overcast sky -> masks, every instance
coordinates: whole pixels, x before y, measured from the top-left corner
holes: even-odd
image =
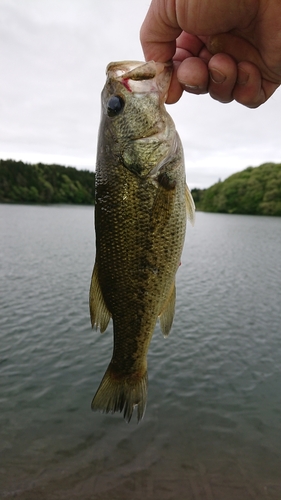
[[[9,158],[31,162],[56,163],[94,170],[95,166],[97,137],[100,115],[100,93],[105,81],[105,68],[110,61],[127,59],[144,60],[139,40],[139,29],[149,5],[148,0],[0,0],[0,159]],[[251,110],[235,103],[221,104],[211,99],[208,95],[196,96],[185,94],[177,104],[168,106],[168,110],[174,119],[184,146],[186,163],[187,180],[190,187],[207,187],[239,170],[268,161],[280,162],[281,124],[281,93],[280,88],[266,104],[255,110]]]

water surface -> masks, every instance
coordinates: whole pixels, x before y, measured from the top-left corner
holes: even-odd
[[[128,425],[120,415],[107,415],[91,412],[90,403],[111,356],[112,344],[112,326],[103,335],[91,330],[88,308],[88,292],[94,257],[93,207],[0,205],[0,446],[1,462],[0,497],[27,500],[71,499],[116,500],[142,499],[151,500],[250,500],[254,499],[281,500],[281,332],[280,294],[281,272],[281,218],[197,213],[195,228],[189,226],[182,261],[177,277],[177,310],[172,332],[165,340],[157,325],[149,352],[149,390],[147,408],[143,421],[137,425],[135,417]]]

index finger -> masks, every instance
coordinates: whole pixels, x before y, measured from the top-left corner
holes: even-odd
[[[169,19],[166,12],[160,12],[156,10],[157,2],[152,2],[142,25],[140,33],[140,39],[144,54],[146,60],[154,60],[158,62],[166,62],[172,59],[176,51],[176,40],[182,31],[177,22],[176,18],[172,19]]]

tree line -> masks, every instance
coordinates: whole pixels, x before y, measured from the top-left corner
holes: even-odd
[[[232,175],[222,182],[219,182],[207,189],[194,189],[191,191],[196,205],[197,210],[209,212],[259,215],[268,215],[281,216],[281,164],[269,163],[265,163],[258,167],[249,167],[242,171]]]
[[[0,160],[0,203],[51,203],[94,204],[95,196],[95,173],[85,170],[78,170],[73,167],[65,167],[60,165],[30,164],[21,161],[7,160]],[[232,175],[222,182],[218,182],[207,189],[201,189],[195,188],[191,190],[197,210],[209,212],[281,216],[281,164],[265,163],[258,167],[249,167],[242,171]]]
[[[33,164],[26,163],[25,162],[10,160],[0,160],[0,203],[47,203],[94,204],[95,194],[95,173],[85,170],[78,170],[72,167],[66,167],[54,164],[50,165],[46,165],[41,163]]]

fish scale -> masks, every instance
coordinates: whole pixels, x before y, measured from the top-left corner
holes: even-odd
[[[102,93],[102,116],[99,133],[96,175],[96,202],[95,209],[96,255],[90,291],[90,308],[92,325],[104,332],[111,317],[113,321],[114,342],[112,358],[92,402],[92,409],[113,413],[117,411],[123,412],[125,418],[128,422],[137,406],[137,420],[142,418],[145,410],[147,394],[147,352],[158,317],[164,336],[168,335],[173,322],[175,303],[175,275],[179,265],[185,234],[187,211],[193,218],[194,206],[192,198],[186,186],[182,146],[173,122],[165,109],[164,102],[171,76],[171,65],[155,63],[126,62],[109,64],[107,71],[108,78]]]

